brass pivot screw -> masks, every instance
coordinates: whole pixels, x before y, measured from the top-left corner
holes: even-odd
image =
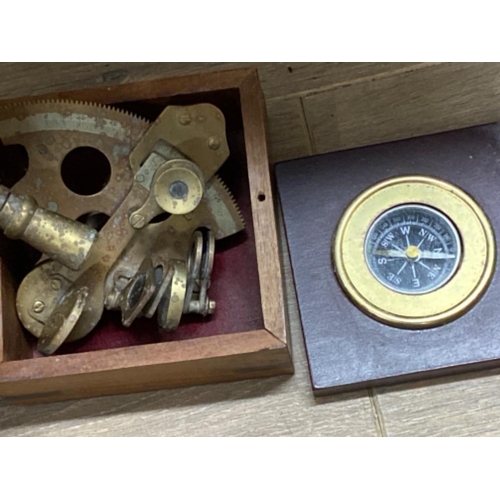
[[[193,300],[190,302],[186,312],[191,313],[199,314],[203,316],[210,315],[214,313],[216,308],[216,302],[207,298],[206,300],[202,302],[199,300]]]
[[[185,113],[179,116],[179,123],[184,126],[189,125],[191,122],[191,118],[189,114]]]
[[[221,144],[219,138],[215,136],[213,136],[208,139],[208,144],[209,148],[213,150],[217,150],[219,149]]]
[[[145,226],[145,218],[143,215],[137,214],[133,214],[130,219],[130,223],[135,229],[139,229]]]
[[[62,283],[60,279],[58,278],[53,278],[51,282],[51,288],[56,291],[60,289],[62,285]]]
[[[45,308],[45,303],[39,300],[36,300],[33,304],[32,308],[35,313],[42,313]]]

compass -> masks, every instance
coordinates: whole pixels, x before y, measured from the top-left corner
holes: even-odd
[[[396,291],[409,294],[428,293],[442,286],[452,278],[460,262],[461,252],[461,244],[458,230],[448,217],[434,209],[423,205],[406,204],[387,210],[371,226],[365,240],[365,258],[372,273],[382,284]]]
[[[343,289],[356,306],[379,321],[402,328],[424,328],[446,323],[464,314],[477,302],[486,289],[491,279],[495,263],[495,243],[493,231],[487,217],[476,201],[458,187],[438,179],[420,176],[408,176],[390,179],[377,184],[363,192],[349,205],[339,223],[332,247],[335,272]]]

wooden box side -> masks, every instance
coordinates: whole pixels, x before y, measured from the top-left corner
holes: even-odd
[[[127,393],[212,383],[293,373],[288,350],[265,330],[228,334],[229,341],[217,341],[218,337],[212,337],[78,354],[9,362],[0,364],[0,395],[16,403],[36,403],[78,398]]]
[[[20,359],[15,353],[23,349],[22,342],[12,342],[1,330],[0,396],[18,397],[18,401],[43,401],[145,390],[289,373],[294,372],[288,345],[284,293],[276,223],[267,153],[265,126],[265,106],[256,70],[248,69],[163,79],[89,89],[53,93],[37,97],[37,99],[67,99],[96,102],[106,104],[163,98],[180,94],[193,94],[233,88],[239,91],[247,158],[261,300],[265,329],[224,335],[223,339],[212,337],[190,341],[183,341],[132,347],[107,351],[33,359]],[[2,293],[2,312],[12,309],[8,297]],[[2,287],[9,286],[8,273],[1,273]],[[86,367],[84,371],[75,373],[75,368],[79,363]],[[3,102],[8,103],[28,99],[22,98]],[[119,377],[122,383],[114,383],[115,377]],[[155,351],[160,357],[149,358]],[[19,339],[20,335],[14,334],[12,338]],[[175,362],[170,354],[175,351]]]

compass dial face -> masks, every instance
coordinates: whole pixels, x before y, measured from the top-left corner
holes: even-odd
[[[456,227],[444,214],[427,206],[415,204],[404,204],[386,211],[376,219],[369,229],[365,242],[365,258],[372,273],[379,282],[391,289],[404,294],[421,294],[431,292],[441,287],[451,279],[459,266],[461,255],[461,242]]]
[[[496,257],[495,236],[490,222],[476,201],[458,187],[439,179],[425,176],[402,176],[384,180],[373,185],[358,195],[347,207],[338,223],[332,247],[332,254],[335,274],[343,290],[355,305],[375,319],[390,325],[402,328],[429,328],[442,325],[463,315],[475,305],[489,285],[494,272]]]

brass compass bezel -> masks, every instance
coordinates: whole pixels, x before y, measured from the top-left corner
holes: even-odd
[[[377,320],[392,326],[414,329],[431,327],[447,323],[461,316],[473,306],[487,289],[495,270],[496,249],[493,229],[486,215],[478,204],[467,194],[459,188],[447,182],[427,176],[403,176],[385,180],[374,185],[362,193],[349,205],[339,222],[332,246],[333,264],[339,283],[356,306]],[[366,235],[379,216],[388,210],[404,204],[418,204],[430,207],[446,215],[457,228],[462,242],[462,255],[460,264],[452,278],[439,289],[419,295],[407,294],[390,289],[378,281],[370,271],[364,252]]]

